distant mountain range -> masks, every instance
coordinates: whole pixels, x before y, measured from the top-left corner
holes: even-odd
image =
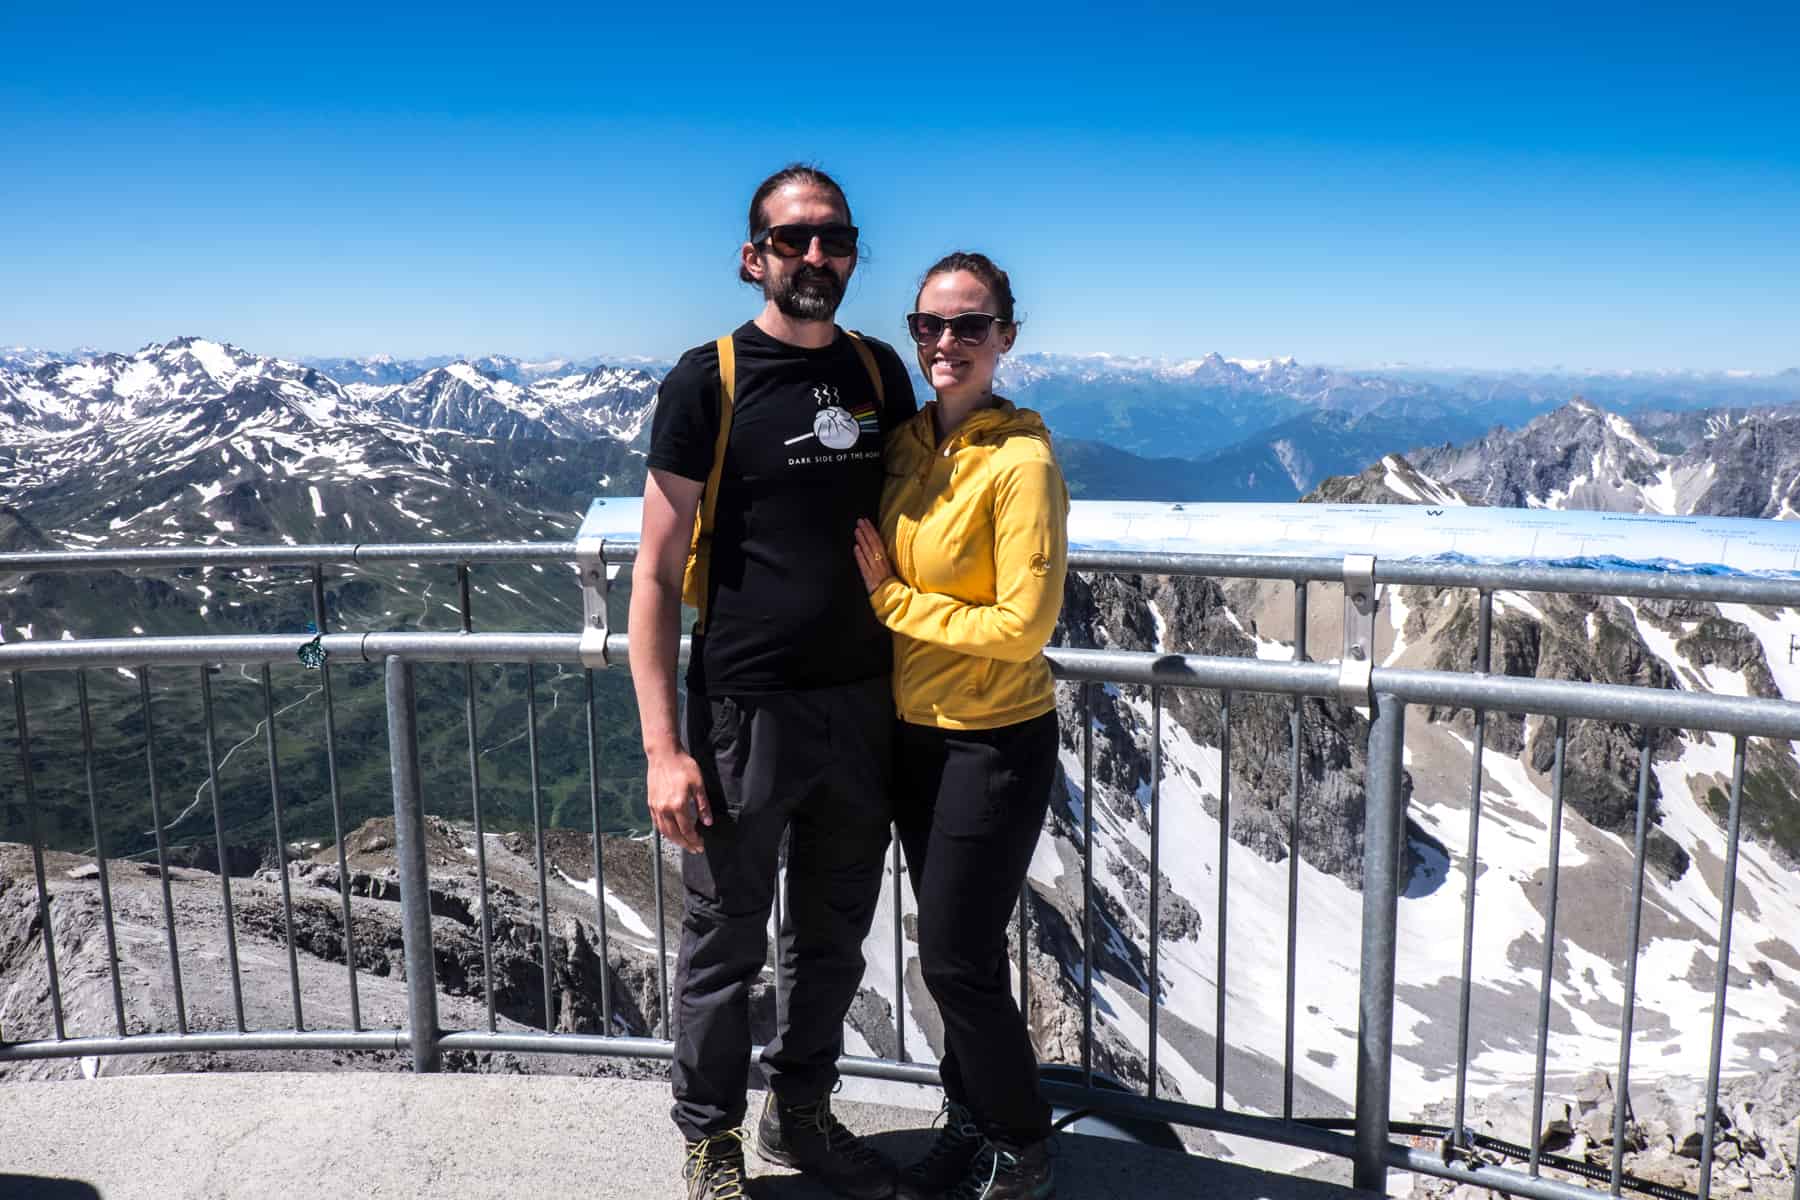
[[[338,358],[291,362],[190,336],[124,354],[0,350],[0,504],[29,505],[31,525],[75,543],[116,540],[127,527],[150,542],[220,539],[245,527],[296,539],[320,535],[305,518],[346,522],[340,537],[546,527],[544,516],[438,506],[422,521],[419,498],[475,478],[508,479],[506,492],[566,525],[590,494],[639,486],[644,441],[664,363],[559,359]],[[1560,487],[1575,505],[1670,507],[1704,490],[1710,509],[1779,515],[1792,483],[1780,406],[1800,403],[1800,369],[1767,376],[1668,372],[1560,375],[1401,370],[1392,375],[1337,370],[1284,359],[1249,361],[1210,355],[1188,361],[1026,354],[1005,359],[999,383],[1005,395],[1044,414],[1058,440],[1073,495],[1096,499],[1291,500],[1397,450],[1454,482],[1485,469],[1490,477],[1475,490],[1493,502],[1551,503]],[[1751,489],[1770,499],[1760,506],[1701,476],[1727,446],[1742,462],[1763,464]],[[285,478],[304,474],[317,500],[301,507],[291,528],[260,510],[279,501],[254,466]],[[1631,444],[1588,415],[1607,409],[1633,413],[1643,432]],[[1567,404],[1578,387],[1589,402],[1544,426],[1529,423]],[[1528,426],[1515,468],[1501,451],[1516,426]],[[203,499],[199,513],[172,502],[184,487]],[[371,509],[370,490],[392,498]]]
[[[402,384],[340,384],[315,367],[261,356],[205,339],[183,338],[126,354],[42,363],[32,371],[0,370],[0,504],[17,508],[20,522],[61,543],[214,544],[223,541],[373,540],[378,538],[554,536],[572,527],[587,496],[606,489],[641,487],[642,459],[626,445],[639,436],[653,405],[657,379],[639,369],[601,367],[522,385],[484,374],[465,362],[432,368]]]
[[[998,384],[1007,397],[1041,412],[1058,438],[1097,442],[1149,462],[1088,453],[1101,470],[1082,482],[1088,498],[1295,500],[1330,476],[1353,473],[1395,449],[1472,441],[1496,427],[1518,427],[1581,396],[1623,413],[1800,404],[1800,368],[1771,376],[1724,373],[1586,373],[1405,371],[1376,373],[1302,365],[1291,359],[1244,361],[1213,355],[1181,362],[1099,356],[1026,355],[1005,360]],[[1182,470],[1174,460],[1189,460],[1187,485],[1172,488]]]

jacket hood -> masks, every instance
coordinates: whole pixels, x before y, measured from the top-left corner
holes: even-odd
[[[994,404],[971,413],[947,440],[948,446],[940,447],[936,439],[935,413],[937,401],[931,401],[921,408],[913,427],[915,434],[930,450],[947,449],[958,444],[993,444],[1011,437],[1034,437],[1048,445],[1051,439],[1049,430],[1039,414],[1034,410],[1018,407],[1004,398],[997,398]]]

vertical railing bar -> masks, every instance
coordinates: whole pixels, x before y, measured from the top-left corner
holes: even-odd
[[[1225,1091],[1226,1045],[1228,898],[1230,844],[1231,694],[1229,688],[1220,691],[1221,731],[1217,913],[1215,1048],[1215,1108],[1222,1110]]]
[[[161,814],[159,781],[154,747],[155,741],[148,667],[140,666],[136,672],[139,686],[144,732],[148,789],[156,846],[156,858],[161,885],[162,901],[178,1031],[183,1034],[188,1033],[176,927],[174,917],[165,834]]]
[[[542,981],[546,1034],[555,1029],[553,972],[551,953],[546,848],[537,738],[537,708],[535,690],[535,662],[527,662],[527,739],[530,793],[537,864],[538,899],[540,911],[540,921]]]
[[[1478,617],[1477,672],[1484,674],[1489,673],[1491,666],[1491,638],[1494,595],[1490,590],[1483,589],[1479,593]]]
[[[1160,1001],[1159,925],[1160,903],[1160,842],[1161,808],[1160,803],[1162,702],[1160,687],[1152,686],[1151,693],[1152,727],[1150,797],[1151,806],[1149,918],[1149,993],[1147,999],[1148,1031],[1147,1095],[1154,1100],[1157,1094],[1158,1033]]]
[[[284,927],[289,965],[290,985],[295,1031],[304,1029],[297,953],[294,935],[291,889],[287,859],[284,813],[278,766],[274,711],[270,666],[264,662],[260,671],[264,708],[265,743],[278,861],[281,875]]]
[[[242,992],[242,984],[224,829],[215,738],[215,724],[208,666],[199,667],[208,773],[208,787],[211,793],[217,857],[236,1026],[240,1033],[246,1030]]]
[[[1705,1103],[1706,1107],[1699,1179],[1699,1200],[1709,1200],[1718,1112],[1718,1101],[1731,941],[1740,835],[1741,803],[1746,761],[1746,740],[1743,734],[1734,737],[1733,772],[1727,828],[1726,860],[1723,878],[1718,955]]]
[[[1295,696],[1292,701],[1290,724],[1290,789],[1288,886],[1287,903],[1282,1118],[1287,1121],[1293,1118],[1295,1066],[1294,1060],[1297,999],[1297,928],[1300,869],[1301,812],[1300,807],[1301,745],[1303,729],[1303,697]],[[1306,662],[1307,583],[1304,579],[1294,581],[1294,662]]]
[[[772,919],[774,934],[772,945],[774,968],[774,987],[777,1014],[784,1012],[785,988],[783,972],[783,948],[782,933],[784,918],[784,896],[785,886],[784,863],[785,837],[777,854],[776,874],[772,895]]]
[[[1093,894],[1093,724],[1092,707],[1093,685],[1090,681],[1080,684],[1082,700],[1082,788],[1083,840],[1082,863],[1083,868],[1082,1045],[1082,1068],[1085,1087],[1093,1088],[1093,955],[1094,951]]]
[[[24,797],[28,818],[40,928],[43,941],[52,1007],[53,1024],[57,1041],[65,1040],[66,1033],[54,940],[54,929],[45,871],[41,821],[37,805],[22,673],[14,670],[11,675]]]
[[[1019,1008],[1029,1025],[1030,993],[1028,963],[1028,943],[1029,931],[1028,910],[1029,882],[1021,884],[1017,908],[1017,936],[1018,940],[1017,963],[1019,978]]]
[[[488,1032],[497,1031],[493,975],[492,920],[486,858],[486,834],[482,809],[476,712],[476,695],[473,663],[465,662],[463,668],[465,691],[464,714],[468,748],[468,762],[480,901],[483,984]],[[458,565],[459,609],[462,633],[472,632],[472,616],[470,598],[470,566],[464,563]]]
[[[360,1032],[362,1028],[350,880],[335,740],[335,710],[329,662],[322,662],[319,668],[325,720],[326,759],[338,869],[341,916],[344,932],[344,950],[352,1029]],[[315,628],[322,635],[328,631],[322,566],[314,565],[311,581]]]
[[[1640,944],[1649,814],[1649,785],[1651,774],[1652,731],[1645,728],[1640,753],[1637,795],[1637,815],[1634,842],[1634,871],[1625,960],[1626,979],[1622,1010],[1619,1068],[1616,1078],[1612,1148],[1609,1175],[1609,1190],[1614,1197],[1622,1194],[1625,1115],[1629,1107],[1630,1052],[1634,1021],[1636,978]]]
[[[408,1002],[407,1034],[415,1073],[436,1072],[440,1067],[439,1028],[429,877],[429,861],[419,776],[415,689],[412,665],[396,655],[385,658],[385,700],[393,800],[395,861],[399,872],[402,943]]]
[[[95,855],[98,866],[110,981],[118,1035],[123,1038],[127,1033],[119,968],[117,944],[103,827],[101,821],[94,761],[92,726],[86,668],[76,672],[84,770],[95,841]]]
[[[667,941],[665,919],[663,852],[661,832],[653,829],[650,844],[652,855],[652,875],[655,892],[655,908],[656,924],[659,1037],[669,1037],[669,996],[667,972]],[[779,989],[779,969],[776,976]]]
[[[594,863],[594,887],[600,967],[602,1034],[612,1034],[612,1014],[608,928],[605,899],[606,893],[603,845],[600,821],[600,802],[598,734],[594,703],[594,674],[592,669],[585,669],[585,720],[588,746],[592,840]]]
[[[1386,1156],[1389,1146],[1400,856],[1400,839],[1404,826],[1402,791],[1405,707],[1396,696],[1377,694],[1369,733],[1366,788],[1355,1111],[1354,1187],[1385,1195],[1387,1188]]]
[[[1466,841],[1464,915],[1459,1000],[1456,1082],[1452,1136],[1456,1145],[1467,1147],[1466,1113],[1467,1075],[1470,1055],[1473,946],[1478,867],[1479,830],[1483,796],[1483,757],[1485,745],[1486,709],[1473,709],[1474,730],[1473,734],[1468,832]],[[1476,654],[1476,671],[1486,674],[1490,668],[1493,592],[1484,589],[1479,592],[1479,610]]]
[[[902,872],[903,866],[901,848],[897,825],[892,830],[892,861],[893,877],[892,898],[894,914],[893,929],[895,984],[894,1008],[896,1031],[896,1060],[906,1062],[905,1027],[904,949],[902,907],[903,899]]]
[[[1541,1137],[1548,1050],[1549,1024],[1555,955],[1555,934],[1560,867],[1560,844],[1563,804],[1567,718],[1559,716],[1556,721],[1548,868],[1549,878],[1545,896],[1546,903],[1543,962],[1541,971],[1536,1058],[1534,1072],[1529,1172],[1534,1178],[1539,1174]]]

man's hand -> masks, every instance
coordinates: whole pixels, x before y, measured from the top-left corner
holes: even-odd
[[[853,547],[856,562],[866,587],[871,594],[885,581],[895,576],[879,534],[871,523],[864,517],[857,522]]]
[[[684,751],[676,750],[650,755],[647,773],[647,803],[655,828],[666,838],[686,851],[699,852],[703,849],[697,826],[712,824],[712,816],[700,770],[694,758]]]

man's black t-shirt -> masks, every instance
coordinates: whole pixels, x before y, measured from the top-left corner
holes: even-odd
[[[704,636],[697,636],[689,670],[689,688],[715,695],[760,694],[841,685],[885,675],[891,668],[891,635],[875,618],[852,554],[854,524],[859,517],[876,518],[883,481],[882,439],[917,411],[910,380],[895,350],[878,340],[865,339],[881,370],[886,403],[878,406],[872,381],[849,336],[841,332],[830,346],[817,350],[787,345],[748,322],[735,331],[736,379],[733,417],[715,514]],[[660,386],[647,465],[704,483],[712,468],[721,411],[717,347],[710,342],[685,353]]]

